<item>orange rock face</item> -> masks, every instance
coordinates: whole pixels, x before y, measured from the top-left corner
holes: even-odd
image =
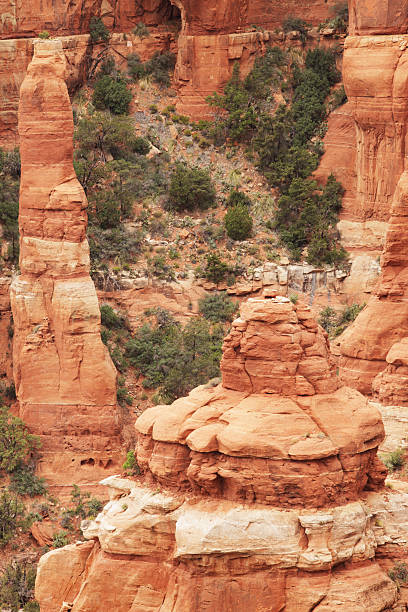
[[[146,410],[136,422],[138,437],[137,458],[143,474],[136,481],[117,477],[106,478],[111,500],[95,520],[82,522],[82,531],[88,541],[50,552],[40,560],[35,593],[43,612],[62,610],[63,601],[72,612],[92,612],[103,601],[106,608],[121,612],[217,612],[221,611],[310,612],[402,610],[396,587],[376,560],[386,555],[388,563],[407,557],[408,495],[381,491],[385,472],[375,453],[384,436],[380,414],[356,391],[337,385],[325,333],[313,320],[307,307],[293,305],[287,298],[247,300],[224,343],[222,366],[223,381],[218,387],[202,386],[168,406],[159,406]],[[107,588],[106,575],[116,576]],[[56,568],[65,568],[55,580]]]
[[[40,467],[53,484],[57,480],[77,482],[93,473],[96,478],[113,462],[118,451],[120,430],[116,406],[116,371],[100,338],[100,314],[95,288],[89,274],[89,249],[86,237],[86,198],[73,170],[73,117],[65,80],[66,61],[60,41],[40,41],[35,44],[34,55],[21,89],[19,113],[20,146],[22,165],[19,226],[20,230],[20,275],[14,279],[11,288],[11,298],[15,329],[13,352],[15,387],[20,406],[20,414],[33,432],[41,436],[43,443],[43,460]]]
[[[234,63],[239,60],[242,74],[246,74],[251,68],[256,55],[264,52],[266,44],[278,44],[280,39],[273,40],[274,30],[281,28],[283,23],[288,16],[299,17],[316,26],[327,19],[336,3],[335,1],[314,0],[305,6],[291,0],[284,1],[244,0],[237,1],[225,0],[216,3],[210,2],[203,3],[192,0],[171,0],[179,7],[182,20],[182,28],[178,43],[179,50],[175,74],[175,80],[178,87],[179,98],[178,109],[196,119],[211,115],[211,110],[206,102],[206,97],[216,91],[221,92],[232,73]],[[260,26],[261,31],[254,31],[253,26]]]
[[[378,375],[375,384],[375,391],[382,401],[390,403],[407,403],[407,394],[404,390],[405,382],[404,339],[408,334],[407,282],[408,268],[407,256],[408,240],[406,233],[406,226],[408,214],[408,173],[404,172],[401,176],[395,194],[382,263],[383,271],[374,296],[369,301],[366,307],[342,336],[341,347],[340,373],[343,381],[368,394],[372,392],[373,379]]]
[[[407,135],[407,94],[408,84],[406,66],[408,61],[406,32],[408,24],[408,3],[390,1],[381,3],[369,2],[352,3],[352,30],[356,35],[347,39],[343,67],[345,84],[357,129],[357,180],[356,214],[363,220],[369,219],[386,220],[391,214],[382,260],[382,274],[375,293],[364,310],[342,337],[340,371],[342,380],[365,393],[371,393],[373,381],[375,394],[382,402],[407,404],[408,396],[405,390],[406,368],[403,355],[405,346],[403,339],[408,335],[406,296],[407,268],[407,246],[406,229],[408,198],[408,177],[405,167],[405,142]]]

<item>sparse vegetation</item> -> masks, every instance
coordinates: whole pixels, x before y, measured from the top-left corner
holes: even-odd
[[[211,293],[201,300],[199,302],[199,309],[204,318],[213,323],[222,323],[231,322],[238,309],[238,302],[231,300],[225,292],[220,292],[218,293]]]
[[[327,332],[331,338],[339,336],[356,318],[365,306],[365,304],[360,305],[355,303],[347,307],[346,306],[342,312],[338,312],[331,307],[327,307],[320,312],[318,322]]]
[[[408,581],[408,565],[404,562],[396,562],[392,569],[388,570],[388,575],[397,585],[399,587],[402,585],[407,585]]]
[[[192,210],[196,209],[205,210],[211,207],[215,202],[215,189],[208,172],[197,167],[190,167],[185,164],[177,163],[172,173],[169,194],[169,208],[176,210]]]
[[[404,449],[399,448],[394,451],[383,457],[383,461],[388,470],[392,472],[400,470],[404,466],[406,462]]]
[[[221,344],[224,333],[222,326],[212,326],[204,319],[200,318],[192,320],[184,327],[177,323],[167,311],[160,308],[156,308],[146,312],[146,322],[133,336],[126,345],[126,356],[132,366],[144,376],[143,386],[147,389],[151,388],[158,389],[158,400],[164,403],[169,403],[178,397],[185,395],[194,387],[205,382],[219,374],[219,362],[221,355]]]
[[[231,239],[240,241],[245,240],[251,235],[253,224],[252,218],[248,211],[248,206],[240,204],[242,205],[234,206],[228,209],[224,221],[227,234]]]
[[[38,603],[34,601],[34,588],[36,572],[36,565],[23,561],[24,562],[13,561],[6,566],[2,571],[0,575],[0,604],[4,610],[5,605],[10,612],[18,612],[21,608],[26,612],[39,612],[40,610]]]
[[[101,19],[96,17],[92,17],[90,21],[90,35],[92,43],[104,42],[107,43],[110,37],[110,32]]]
[[[127,452],[127,454],[126,459],[123,465],[123,470],[129,475],[139,475],[141,474],[141,470],[137,462],[137,460],[135,454],[133,450],[131,450]]]

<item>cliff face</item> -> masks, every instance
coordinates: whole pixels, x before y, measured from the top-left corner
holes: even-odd
[[[20,231],[20,275],[14,279],[11,288],[11,298],[15,329],[13,352],[14,378],[21,416],[33,432],[41,436],[43,444],[40,470],[52,484],[60,481],[77,482],[89,477],[88,468],[95,479],[114,461],[119,448],[120,431],[116,406],[116,371],[100,338],[100,313],[95,289],[89,274],[89,249],[86,237],[86,197],[73,169],[73,124],[72,111],[65,81],[66,61],[60,40],[35,42],[34,56],[22,85],[19,112],[20,149],[22,166],[19,225]]]
[[[249,71],[257,54],[263,51],[267,42],[273,40],[274,30],[282,28],[282,24],[289,16],[300,17],[315,26],[327,19],[336,3],[335,1],[314,0],[303,5],[290,0],[283,2],[276,0],[269,2],[262,0],[243,0],[237,1],[225,0],[215,3],[202,3],[191,0],[171,0],[179,7],[182,20],[182,28],[178,43],[179,50],[175,76],[179,92],[179,110],[198,120],[210,112],[204,98],[216,91],[221,92],[231,75],[234,63],[238,60],[243,74]],[[254,31],[254,26],[259,27],[261,31]]]
[[[381,492],[385,471],[375,455],[384,434],[380,416],[357,391],[338,387],[326,337],[305,306],[293,306],[287,298],[247,300],[224,343],[222,365],[223,383],[216,387],[201,386],[170,406],[158,406],[145,411],[135,424],[138,432],[137,459],[143,473],[137,481],[112,477],[104,481],[112,499],[96,519],[81,525],[87,541],[53,551],[41,558],[35,592],[43,612],[61,610],[63,600],[72,612],[92,612],[103,599],[105,607],[120,612],[157,612],[212,611],[317,612],[401,610],[396,587],[381,568],[378,559],[405,558],[408,535],[404,526],[408,517],[408,495]],[[116,576],[106,589],[106,573]]]
[[[374,386],[376,393],[383,402],[406,404],[408,399],[406,388],[406,368],[403,338],[408,335],[406,297],[407,263],[405,254],[408,246],[405,227],[407,214],[408,185],[405,154],[408,110],[407,102],[408,82],[406,67],[408,60],[408,38],[404,33],[408,27],[408,3],[388,1],[390,2],[352,4],[352,31],[357,35],[347,38],[344,60],[344,81],[350,100],[350,108],[357,127],[357,178],[356,215],[363,219],[387,220],[390,212],[391,216],[382,261],[383,271],[375,296],[371,298],[366,308],[341,338],[341,375],[343,380],[366,393],[371,393],[373,380],[379,374]]]

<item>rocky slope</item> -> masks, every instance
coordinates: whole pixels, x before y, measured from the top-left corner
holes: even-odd
[[[86,541],[48,553],[40,561],[35,593],[43,612],[62,610],[92,612],[102,600],[107,609],[126,611],[243,610],[303,612],[404,610],[396,587],[380,566],[406,556],[408,495],[383,491],[384,470],[375,454],[384,434],[380,416],[357,391],[338,386],[326,338],[305,306],[293,306],[287,298],[249,299],[224,342],[222,366],[223,382],[217,387],[200,387],[170,406],[158,406],[145,412],[136,423],[138,434],[137,458],[143,474],[136,481],[114,477],[105,480],[112,499],[94,521],[82,523]],[[106,573],[116,576],[106,589]]]
[[[61,41],[37,41],[34,47],[34,56],[22,86],[19,113],[20,146],[22,165],[19,226],[20,230],[20,275],[14,279],[11,288],[11,299],[14,322],[13,367],[16,390],[21,416],[33,432],[41,436],[43,458],[39,469],[51,484],[95,480],[108,468],[114,468],[120,448],[120,426],[116,403],[116,371],[100,336],[100,314],[95,288],[89,274],[89,249],[86,237],[86,197],[73,169],[73,117],[65,80],[66,61]]]

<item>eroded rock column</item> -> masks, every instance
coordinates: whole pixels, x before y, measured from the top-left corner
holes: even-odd
[[[350,2],[351,21],[350,28],[352,35],[347,41],[344,62],[344,79],[357,127],[357,168],[358,184],[356,210],[362,219],[373,218],[385,220],[390,216],[382,261],[382,275],[376,291],[365,309],[342,337],[340,371],[343,381],[365,393],[371,393],[373,380],[378,376],[374,385],[374,392],[386,403],[408,404],[407,384],[408,380],[408,354],[405,343],[389,350],[408,335],[408,270],[407,266],[408,238],[406,223],[408,215],[408,180],[406,150],[408,110],[408,7],[407,1],[356,2]]]
[[[41,436],[43,444],[40,470],[53,484],[96,480],[116,459],[120,431],[116,405],[116,371],[100,335],[100,313],[95,288],[90,276],[89,246],[86,237],[86,197],[73,169],[73,117],[65,79],[66,60],[59,40],[35,42],[34,55],[21,88],[19,112],[19,127],[22,170],[20,198],[20,274],[12,283],[11,298],[15,329],[13,355],[16,392],[20,405],[20,414],[33,432]]]

